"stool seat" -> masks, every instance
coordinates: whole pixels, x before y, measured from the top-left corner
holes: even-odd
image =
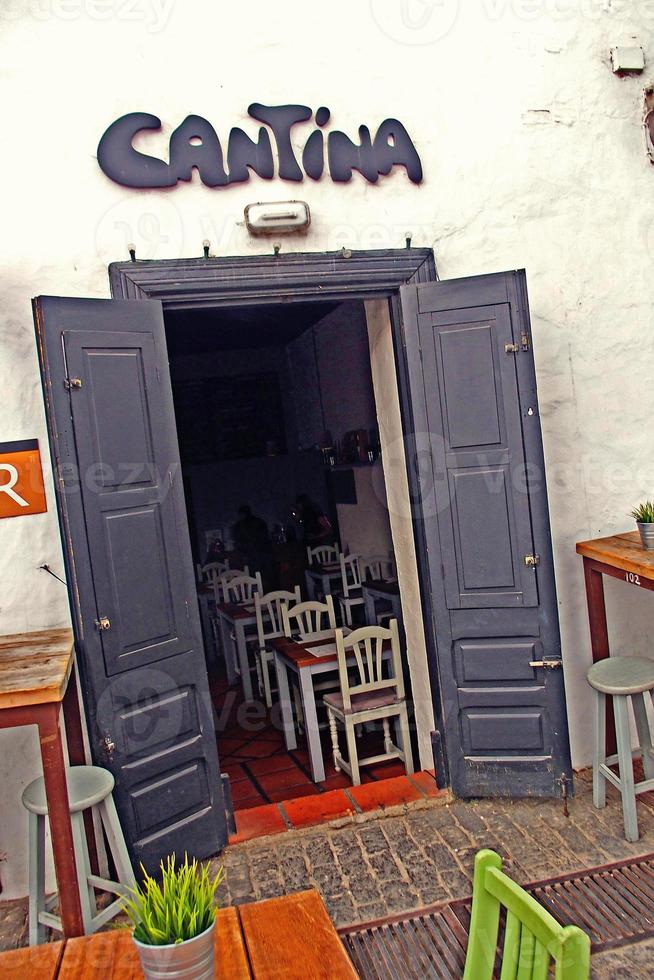
[[[99,803],[112,793],[115,781],[111,773],[105,769],[93,766],[75,766],[67,769],[67,780],[70,812],[75,813],[89,808]],[[48,811],[44,779],[40,777],[30,783],[25,789],[22,795],[22,803],[27,810],[39,815],[47,815]]]
[[[588,683],[598,691],[608,695],[628,696],[642,693],[654,689],[654,660],[643,658],[619,656],[613,656],[593,664],[587,674]]]

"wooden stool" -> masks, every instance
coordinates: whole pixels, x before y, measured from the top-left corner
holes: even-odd
[[[121,910],[121,901],[117,899],[98,913],[94,888],[122,896],[136,883],[113,799],[114,777],[106,769],[89,766],[78,766],[67,769],[68,792],[79,890],[85,934],[96,931]],[[41,776],[28,785],[22,795],[22,803],[29,812],[29,941],[31,946],[45,941],[45,926],[62,931],[61,919],[50,911],[57,901],[57,894],[46,900],[45,895],[45,819],[48,814],[44,780]],[[83,816],[83,812],[90,808],[97,808],[117,871],[120,882],[107,880],[91,873]]]
[[[639,838],[635,795],[654,790],[654,749],[646,709],[647,700],[651,702],[654,685],[654,660],[616,656],[596,662],[588,671],[587,679],[594,691],[593,803],[596,808],[605,807],[605,780],[611,782],[621,793],[626,840],[634,842]],[[605,696],[612,695],[618,754],[607,758],[605,724],[606,719]],[[631,697],[640,746],[632,753],[628,701]],[[634,783],[633,757],[642,757],[645,780]],[[608,767],[618,762],[619,777]]]

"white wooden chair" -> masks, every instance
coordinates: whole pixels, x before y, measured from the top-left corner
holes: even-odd
[[[341,628],[335,631],[338,659],[340,691],[324,695],[323,699],[327,708],[335,769],[348,772],[354,785],[360,785],[360,767],[396,758],[403,760],[406,774],[414,772],[404,686],[397,620],[391,619],[389,630],[379,626],[366,626],[345,636]],[[357,748],[355,727],[379,719],[383,721],[384,750],[382,754],[359,759]],[[339,747],[337,721],[344,727],[347,745],[348,759],[343,758]],[[383,677],[384,647],[390,641],[391,651],[391,671],[388,677]],[[400,745],[393,744],[390,729],[390,719],[397,719],[397,737]]]
[[[263,592],[261,574],[257,571],[253,577],[246,573],[240,572],[235,576],[231,577],[225,582],[223,577],[223,590],[226,602],[238,604],[247,602],[253,599],[255,593],[261,594]]]
[[[272,707],[272,694],[269,669],[274,659],[274,653],[268,648],[267,641],[284,635],[283,608],[301,603],[301,591],[300,586],[296,586],[293,592],[281,590],[270,592],[263,595],[258,594],[254,596],[255,611],[257,626],[257,646],[255,653],[257,676],[260,695],[263,697],[268,708]]]
[[[385,555],[384,554],[361,557],[359,561],[360,577],[362,581],[371,580],[382,580],[386,578],[395,578],[396,574],[395,562],[393,554]]]
[[[307,547],[307,558],[309,566],[316,564],[325,564],[333,562],[338,563],[340,551],[338,543],[332,545],[317,545],[315,548]]]
[[[229,569],[224,571],[214,582],[215,599],[217,603],[229,602],[227,587],[230,581],[236,578],[244,575],[249,576],[249,569],[247,566],[243,569]]]
[[[221,576],[224,572],[229,570],[230,567],[228,558],[222,562],[217,561],[210,562],[200,567],[200,581],[204,583],[212,583]]]
[[[341,619],[347,626],[352,626],[352,609],[357,606],[364,606],[364,601],[361,589],[360,558],[356,555],[346,555],[340,554],[342,592],[337,596],[341,614]]]
[[[325,596],[325,602],[309,601],[302,602],[290,609],[286,606],[282,606],[282,614],[284,635],[290,638],[297,637],[301,640],[311,640],[331,637],[336,627],[336,618],[332,595]],[[331,691],[339,684],[336,677],[331,676],[324,680],[314,684],[314,691]],[[298,723],[301,729],[304,725],[300,694],[297,686],[293,684],[293,693]]]
[[[332,595],[325,596],[325,602],[310,601],[302,602],[290,609],[283,607],[282,612],[284,636],[293,638],[298,635],[300,640],[319,639],[323,636],[329,636],[336,627],[336,619]]]

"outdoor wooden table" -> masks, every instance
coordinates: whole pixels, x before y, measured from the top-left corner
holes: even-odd
[[[287,670],[292,670],[297,675],[301,696],[308,750],[313,781],[317,783],[325,781],[325,773],[317,714],[314,684],[314,678],[322,674],[338,672],[338,661],[333,628],[308,641],[298,641],[284,637],[269,640],[274,653],[280,704],[286,747],[289,752],[298,747],[297,743]],[[384,661],[391,657],[390,643],[384,651]],[[348,663],[355,663],[355,656],[348,656]],[[346,635],[352,631],[345,626],[343,631]]]
[[[316,597],[316,586],[318,585],[323,595],[331,594],[332,590],[331,583],[336,580],[340,585],[342,577],[340,562],[332,562],[324,564],[317,564],[309,566],[305,571],[305,578],[309,599],[313,601]]]
[[[253,701],[253,692],[247,646],[247,632],[256,622],[254,600],[249,600],[243,603],[236,604],[230,603],[216,603],[216,613],[220,621],[221,636],[224,656],[227,665],[228,683],[234,683],[230,678],[229,658],[232,647],[232,630],[235,638],[234,642],[244,699],[248,701]],[[233,675],[233,666],[230,671]]]
[[[593,663],[606,658],[610,655],[603,580],[602,575],[609,575],[637,588],[654,591],[654,551],[646,551],[641,547],[639,531],[634,531],[577,543],[576,550],[583,558]],[[615,751],[615,731],[613,715],[607,699],[607,751],[612,755]]]
[[[61,727],[61,709],[74,661],[73,633],[69,628],[0,636],[0,729],[37,724],[40,746],[63,931],[66,937],[79,936],[84,932],[78,888],[66,776],[66,767]],[[71,694],[76,697],[76,692],[71,684]]]
[[[226,980],[354,980],[357,975],[318,893],[312,890],[218,911],[215,939],[215,977]],[[0,976],[22,980],[142,980],[143,975],[129,929],[120,929],[0,955]]]
[[[366,623],[370,625],[376,625],[376,605],[377,601],[383,601],[391,604],[392,616],[396,618],[400,627],[402,623],[402,611],[399,586],[397,580],[369,580],[362,582],[362,593],[364,601]]]

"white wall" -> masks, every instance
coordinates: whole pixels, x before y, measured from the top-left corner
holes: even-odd
[[[314,216],[309,235],[283,239],[284,251],[400,246],[409,230],[416,245],[434,246],[442,278],[527,267],[551,508],[574,761],[588,762],[591,742],[589,700],[583,676],[590,658],[580,562],[573,550],[577,539],[629,528],[628,510],[654,486],[651,420],[654,413],[652,304],[654,260],[654,172],[643,151],[641,89],[653,77],[617,79],[609,70],[609,47],[635,35],[654,62],[653,11],[651,0],[483,0],[434,4],[377,0],[357,4],[336,0],[320,9],[294,0],[275,6],[259,0],[229,10],[208,0],[187,4],[170,0],[4,0],[0,12],[3,47],[0,178],[4,192],[0,249],[3,289],[0,311],[1,439],[46,438],[29,302],[34,293],[108,297],[107,262],[125,257],[131,240],[143,259],[200,255],[205,237],[218,255],[271,252],[270,242],[250,239],[241,221],[246,202],[305,198]],[[250,101],[330,106],[333,125],[353,135],[361,122],[374,128],[386,115],[400,118],[416,142],[426,175],[422,186],[412,185],[400,171],[370,186],[357,177],[350,183],[260,181],[212,191],[196,182],[171,190],[139,193],[114,185],[99,171],[94,151],[105,126],[125,112],[145,109],[164,118],[165,132],[141,142],[163,155],[169,133],[189,112],[209,117],[224,138],[233,124],[255,131],[245,112]],[[50,479],[48,514],[0,522],[0,629],[4,632],[64,624],[68,617],[63,587],[35,568],[44,561],[62,569]],[[25,891],[24,832],[13,825],[21,786],[39,770],[34,738],[2,732],[0,751],[14,762],[4,781],[0,847],[10,858],[0,869],[6,896]],[[609,614],[617,651],[648,651],[652,610],[648,595],[608,582]],[[298,144],[312,127],[297,127]]]

